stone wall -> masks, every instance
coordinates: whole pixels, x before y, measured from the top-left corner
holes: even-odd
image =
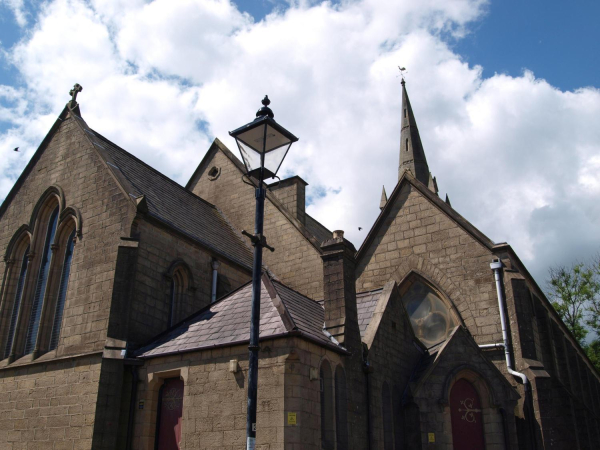
[[[0,369],[0,448],[9,450],[14,449],[92,449],[92,438],[96,417],[96,402],[101,369],[101,354],[75,358],[70,358],[10,368]]]
[[[442,291],[453,304],[479,344],[499,342],[502,338],[497,307],[494,277],[489,265],[493,257],[492,252],[475,239],[408,182],[403,186],[383,225],[370,245],[363,251],[357,267],[357,291],[361,292],[381,287],[390,279],[400,283],[412,271],[419,273]]]
[[[323,295],[323,275],[319,249],[315,248],[321,243],[311,243],[272,202],[273,196],[269,196],[265,202],[264,233],[269,244],[275,248],[275,252],[264,250],[263,261],[285,284],[307,296],[314,299],[321,299]],[[244,229],[250,232],[254,231],[255,205],[254,188],[242,182],[242,173],[222,151],[217,149],[212,158],[206,165],[203,171],[198,174],[191,188],[194,193],[217,206],[239,231]],[[220,174],[215,180],[208,176],[212,167],[220,168]]]
[[[251,274],[247,269],[236,266],[211,253],[206,249],[157,224],[151,223],[140,218],[137,222],[137,231],[139,235],[135,280],[131,305],[128,339],[131,346],[144,343],[167,328],[170,308],[170,269],[174,263],[184,264],[189,270],[189,284],[183,296],[181,308],[175,323],[196,312],[210,303],[212,284],[212,260],[216,258],[219,262],[218,275],[221,286],[226,286],[228,293],[251,279]]]
[[[52,185],[57,185],[64,191],[65,207],[76,207],[81,213],[82,225],[80,237],[75,245],[61,332],[56,354],[60,356],[101,350],[105,343],[115,266],[120,236],[126,235],[133,212],[130,202],[122,192],[84,135],[72,119],[65,119],[20,186],[0,219],[0,249],[4,253],[11,238],[23,224],[29,224],[34,207],[44,192]],[[33,292],[26,287],[23,298],[25,306],[31,303]],[[27,285],[34,284],[34,270],[30,270]],[[28,316],[21,319],[18,330],[26,326]],[[5,262],[0,260],[0,274],[5,272]],[[8,312],[6,306],[1,312],[4,317]],[[36,268],[35,256],[31,268]]]

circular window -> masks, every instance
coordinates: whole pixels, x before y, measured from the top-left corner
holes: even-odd
[[[403,303],[409,316],[415,334],[425,345],[429,347],[446,339],[456,325],[456,320],[444,302],[431,288],[419,281],[414,281],[402,298]]]
[[[219,167],[213,166],[208,172],[208,177],[210,181],[216,180],[219,176],[221,172],[221,170]]]

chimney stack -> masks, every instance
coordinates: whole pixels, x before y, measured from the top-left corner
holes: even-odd
[[[308,184],[300,176],[294,176],[292,177],[269,185],[269,189],[274,193],[276,197],[290,212],[294,217],[305,226],[305,189]]]
[[[355,279],[355,255],[356,251],[353,245],[343,237],[345,233],[341,230],[335,230],[332,238],[322,243],[321,248],[323,252],[322,256],[324,267],[324,295],[325,329],[342,345],[349,350],[359,351],[361,344],[360,333],[358,324]]]

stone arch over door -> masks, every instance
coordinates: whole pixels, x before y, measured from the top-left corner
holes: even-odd
[[[400,286],[413,274],[420,276],[440,292],[443,293],[464,326],[468,327],[470,323],[474,323],[474,319],[470,310],[467,305],[472,304],[472,300],[471,296],[465,293],[440,269],[428,260],[424,259],[417,255],[412,255],[402,260],[402,262],[391,275],[390,279],[395,281]]]
[[[453,450],[474,450],[494,448],[493,444],[497,444],[503,449],[505,440],[502,410],[502,406],[498,402],[497,394],[492,389],[490,384],[478,370],[468,365],[462,365],[453,370],[446,378],[439,403],[444,406],[446,427],[452,431]]]

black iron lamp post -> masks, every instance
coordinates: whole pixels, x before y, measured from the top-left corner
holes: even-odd
[[[266,95],[262,101],[263,106],[256,114],[255,120],[229,133],[236,141],[246,168],[247,176],[258,180],[255,191],[256,204],[255,221],[255,231],[253,235],[243,231],[251,240],[254,247],[252,286],[251,315],[249,354],[247,421],[246,429],[247,441],[247,450],[255,450],[256,427],[259,325],[260,317],[260,301],[262,266],[262,248],[267,247],[273,252],[274,248],[268,246],[263,235],[264,205],[266,192],[264,182],[265,178],[271,178],[275,177],[292,143],[298,141],[296,137],[276,122],[272,110],[268,107],[270,101]]]

